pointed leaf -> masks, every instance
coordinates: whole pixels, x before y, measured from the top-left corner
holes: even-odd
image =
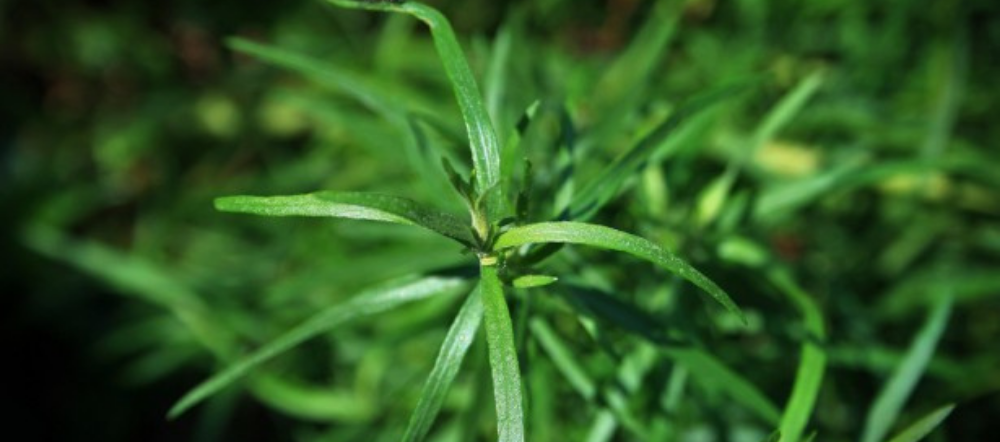
[[[437,10],[429,6],[413,1],[399,3],[388,1],[372,1],[328,0],[333,4],[348,8],[396,12],[408,14],[426,23],[430,29],[434,42],[446,72],[451,82],[466,125],[475,168],[478,172],[476,185],[479,192],[484,193],[500,181],[500,165],[499,142],[495,133],[489,116],[471,70],[448,20]]]
[[[802,345],[800,360],[792,390],[781,420],[779,428],[782,442],[799,442],[811,416],[822,384],[826,366],[827,353],[812,339],[808,339]],[[770,273],[769,277],[774,285],[778,287],[801,312],[805,330],[816,340],[825,340],[825,326],[821,311],[809,295],[797,285],[787,271],[777,270]]]
[[[675,133],[679,126],[690,118],[715,105],[747,89],[745,85],[726,87],[695,98],[683,105],[648,135],[644,137],[632,148],[617,158],[600,173],[597,178],[590,182],[578,193],[574,197],[569,207],[570,219],[582,221],[586,221],[617,195],[627,180],[643,168],[656,154],[665,139]]]
[[[950,293],[945,293],[930,312],[926,321],[912,343],[908,352],[878,395],[867,416],[861,442],[878,442],[883,440],[898,418],[899,414],[933,356],[937,344],[945,330],[950,312],[952,301]]]
[[[267,216],[300,216],[345,218],[393,223],[423,227],[467,245],[472,243],[468,225],[457,217],[425,207],[409,199],[386,195],[366,193],[323,191],[307,194],[284,196],[232,196],[217,198],[215,202],[215,209],[226,212],[246,213]]]
[[[566,243],[586,245],[623,252],[651,262],[689,281],[702,289],[726,308],[738,316],[745,323],[745,316],[739,308],[723,290],[711,280],[686,262],[671,252],[646,239],[604,226],[574,222],[548,222],[515,227],[499,236],[495,245],[496,249],[510,248],[533,243]]]
[[[534,338],[546,352],[553,363],[570,384],[584,399],[589,401],[593,399],[597,392],[597,386],[580,363],[576,359],[573,352],[551,328],[546,321],[540,318],[532,318],[529,323]]]
[[[479,288],[470,294],[452,324],[439,351],[435,364],[423,388],[420,399],[407,427],[403,440],[409,442],[414,442],[423,440],[431,428],[440,410],[446,395],[458,372],[464,358],[475,337],[483,316],[483,307]]]
[[[918,442],[928,435],[946,419],[954,409],[955,404],[949,404],[934,411],[928,414],[903,431],[888,442]]]
[[[344,304],[333,306],[317,314],[198,385],[178,401],[168,413],[168,418],[176,418],[190,408],[243,377],[256,367],[305,341],[353,319],[386,311],[404,304],[439,294],[452,292],[464,285],[462,278],[428,277],[419,280],[379,287],[362,293]]]
[[[485,324],[496,406],[499,442],[518,442],[524,440],[524,432],[520,370],[514,340],[511,317],[495,265],[482,265],[480,288],[482,294],[485,314]]]

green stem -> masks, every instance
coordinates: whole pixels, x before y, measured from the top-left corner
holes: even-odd
[[[499,438],[500,442],[524,441],[524,434],[520,370],[515,346],[511,318],[495,264],[482,264],[481,269],[481,292],[485,315],[485,323],[496,406]]]

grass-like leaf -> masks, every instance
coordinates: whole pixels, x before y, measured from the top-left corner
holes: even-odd
[[[228,352],[230,337],[228,331],[209,318],[208,309],[196,292],[172,276],[170,271],[137,256],[129,255],[94,241],[76,240],[56,230],[49,228],[35,228],[26,232],[25,239],[28,246],[45,255],[71,264],[119,289],[122,294],[134,296],[146,302],[163,307],[184,324],[205,347],[220,355],[224,355]]]
[[[307,340],[353,319],[383,312],[407,303],[444,293],[451,292],[464,285],[463,280],[458,278],[438,277],[427,277],[419,280],[379,287],[362,293],[344,304],[331,307],[317,314],[198,385],[179,400],[168,413],[168,418],[176,418],[190,408],[241,378],[256,367]]]
[[[777,424],[780,419],[781,413],[768,397],[761,392],[755,385],[736,371],[732,370],[715,357],[705,351],[694,348],[667,349],[665,353],[671,358],[688,369],[692,376],[696,378],[700,383],[722,392],[755,414],[768,424]]]
[[[431,428],[439,412],[447,393],[457,374],[465,356],[474,339],[483,317],[483,307],[480,291],[478,287],[466,300],[451,326],[440,349],[434,366],[423,388],[419,401],[406,430],[403,441],[414,442],[423,440]]]
[[[878,395],[867,416],[861,442],[878,442],[883,440],[896,421],[904,404],[909,397],[926,368],[946,327],[952,304],[951,295],[946,293],[932,309],[925,323],[913,342],[908,352]]]
[[[774,270],[769,275],[771,280],[802,313],[805,329],[812,338],[803,342],[800,360],[791,394],[782,416],[779,428],[782,442],[798,442],[801,438],[815,405],[825,372],[827,355],[815,340],[825,340],[825,325],[819,308],[806,292],[797,285],[786,271]]]
[[[628,179],[635,176],[655,155],[666,139],[676,132],[679,127],[690,118],[717,104],[746,90],[746,84],[727,87],[696,97],[683,105],[668,118],[629,150],[617,158],[600,173],[598,177],[588,183],[574,197],[569,208],[569,218],[578,221],[586,221],[617,195]]]
[[[684,367],[706,387],[722,392],[754,413],[768,424],[777,425],[780,418],[780,412],[773,402],[750,381],[702,349],[685,346],[679,346],[677,340],[669,338],[662,322],[631,304],[601,292],[583,287],[571,285],[570,290],[562,294],[581,312],[604,320],[620,328],[630,331],[659,346],[663,353]]]
[[[569,383],[584,399],[590,401],[595,397],[597,390],[595,383],[586,372],[582,365],[577,362],[572,350],[565,344],[551,328],[546,321],[541,318],[532,318],[529,325],[533,336]]]
[[[261,402],[271,408],[298,419],[321,422],[335,421],[340,422],[363,422],[372,418],[378,411],[374,401],[353,391],[341,389],[334,389],[327,385],[312,385],[266,373],[254,373],[248,379],[248,387]]]
[[[418,115],[430,115],[427,109],[431,107],[420,97],[408,93],[402,88],[392,88],[390,83],[373,81],[370,77],[346,70],[341,66],[300,53],[239,38],[230,38],[226,43],[233,49],[253,56],[263,61],[306,77],[320,85],[351,97],[376,113],[397,129],[388,133],[405,140],[405,151],[411,164],[416,170],[429,190],[435,192],[442,190],[440,173],[436,166],[439,155],[428,155],[427,143],[418,125]],[[372,132],[359,127],[357,121],[351,121],[347,115],[337,115],[337,122],[354,128],[372,138]],[[393,142],[373,143],[397,159],[399,154],[397,138]],[[329,112],[329,102],[318,104],[309,103],[309,106]],[[304,103],[300,97],[297,103],[300,107]]]
[[[496,406],[499,442],[524,441],[524,432],[520,370],[514,338],[511,317],[495,265],[482,265],[480,287],[485,315],[485,324]]]
[[[651,262],[689,281],[702,289],[727,309],[737,315],[745,324],[746,320],[742,311],[718,285],[686,262],[671,252],[646,239],[604,226],[574,222],[548,222],[515,227],[500,235],[494,247],[501,249],[536,243],[565,243],[586,245],[623,252]]]
[[[467,223],[452,215],[423,206],[409,199],[379,194],[347,192],[322,191],[308,194],[266,197],[262,196],[232,196],[217,198],[215,202],[215,209],[226,212],[246,213],[267,216],[291,216],[330,217],[376,221],[417,226],[431,230],[468,246],[473,240]]]
[[[888,442],[917,442],[921,440],[942,423],[950,414],[954,408],[955,404],[949,404],[931,412],[900,433]]]
[[[427,24],[447,75],[452,84],[468,133],[473,160],[476,171],[476,188],[481,195],[500,182],[500,155],[499,142],[475,80],[468,63],[448,20],[436,9],[418,2],[410,1],[400,3],[384,1],[327,0],[341,7],[404,13],[412,16]]]

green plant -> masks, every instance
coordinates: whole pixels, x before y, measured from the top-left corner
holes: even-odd
[[[746,323],[743,313],[721,288],[678,256],[646,239],[603,226],[576,221],[530,222],[528,208],[533,202],[530,166],[522,170],[503,164],[501,159],[512,160],[517,156],[503,153],[474,78],[447,20],[438,11],[417,2],[359,2],[331,0],[340,6],[406,13],[427,23],[459,104],[469,140],[473,166],[467,181],[445,161],[445,172],[469,212],[470,223],[465,224],[456,217],[403,198],[376,194],[325,192],[302,195],[266,197],[250,196],[223,197],[216,200],[217,210],[268,216],[303,216],[345,218],[419,226],[460,243],[479,259],[479,279],[451,327],[403,439],[420,440],[426,436],[480,323],[484,319],[493,384],[499,435],[501,441],[517,441],[525,438],[521,374],[510,311],[504,287],[534,287],[554,283],[557,279],[536,274],[533,265],[559,249],[549,245],[578,244],[619,251],[646,260],[696,285]],[[170,416],[176,416],[245,375],[256,366],[302,342],[351,318],[375,313],[427,296],[448,286],[432,277],[418,282],[376,290],[357,297],[344,306],[324,311],[225,369],[187,394],[170,410]],[[584,219],[609,201],[638,162],[643,163],[653,151],[641,143],[634,150],[626,152],[568,205],[570,219]],[[523,177],[520,187],[515,184],[515,173]]]
[[[30,252],[5,269],[27,293],[23,317],[47,330],[17,334],[34,349],[54,330],[78,348],[64,379],[88,363],[100,364],[100,378],[121,386],[71,396],[73,420],[117,402],[127,404],[111,426],[142,426],[196,376],[222,372],[198,392],[220,389],[184,416],[184,424],[153,422],[203,441],[269,431],[306,442],[417,439],[456,441],[496,439],[490,339],[512,335],[517,364],[500,365],[496,378],[519,372],[521,388],[498,395],[508,415],[520,403],[524,437],[533,440],[849,440],[988,439],[984,416],[999,408],[996,351],[1000,196],[990,112],[998,98],[988,61],[993,38],[976,25],[987,0],[925,6],[909,0],[888,3],[655,1],[636,2],[555,0],[500,2],[446,3],[464,47],[435,41],[446,22],[417,4],[368,2],[347,6],[412,11],[437,24],[430,34],[408,15],[332,10],[324,1],[268,6],[266,22],[249,20],[242,8],[213,7],[199,27],[211,35],[234,35],[212,72],[188,77],[158,27],[135,26],[138,8],[99,16],[75,13],[28,38],[14,35],[12,103],[18,103],[20,78],[57,78],[57,91],[142,78],[150,88],[108,87],[125,95],[83,97],[84,106],[47,114],[81,97],[68,92],[23,102],[11,158],[12,220]],[[685,279],[646,262],[685,269],[646,240],[682,256],[739,299],[742,316],[708,303],[712,282]],[[470,134],[448,73],[472,72],[483,92],[463,96],[479,113]],[[219,198],[222,210],[295,216],[285,220],[219,215],[208,201],[236,193],[294,196]],[[64,34],[81,37],[64,52],[51,52],[43,37]],[[468,57],[468,69],[441,68],[441,51]],[[503,294],[481,290],[494,268]],[[53,383],[25,392],[32,397],[61,388]],[[488,335],[482,324],[508,308]],[[380,222],[327,222],[328,215]],[[26,360],[21,370],[33,375],[41,361]],[[316,188],[392,193],[336,192],[304,193]],[[588,244],[637,254],[607,253]]]

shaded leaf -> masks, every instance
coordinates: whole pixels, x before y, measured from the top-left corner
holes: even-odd
[[[888,442],[917,442],[921,440],[941,424],[951,413],[956,405],[950,404],[938,409],[926,415],[906,429]]]
[[[867,415],[865,427],[861,437],[861,442],[878,442],[883,440],[898,418],[903,406],[923,374],[933,355],[938,342],[945,330],[951,310],[952,300],[950,294],[941,297],[929,314],[926,321],[912,343],[908,352],[879,393]]]
[[[183,396],[171,409],[168,414],[168,418],[176,418],[190,408],[240,379],[256,367],[307,340],[354,319],[383,312],[407,303],[444,293],[452,292],[464,285],[463,280],[458,278],[436,277],[428,277],[418,280],[379,287],[362,293],[344,304],[333,306],[322,311],[203,382]]]

